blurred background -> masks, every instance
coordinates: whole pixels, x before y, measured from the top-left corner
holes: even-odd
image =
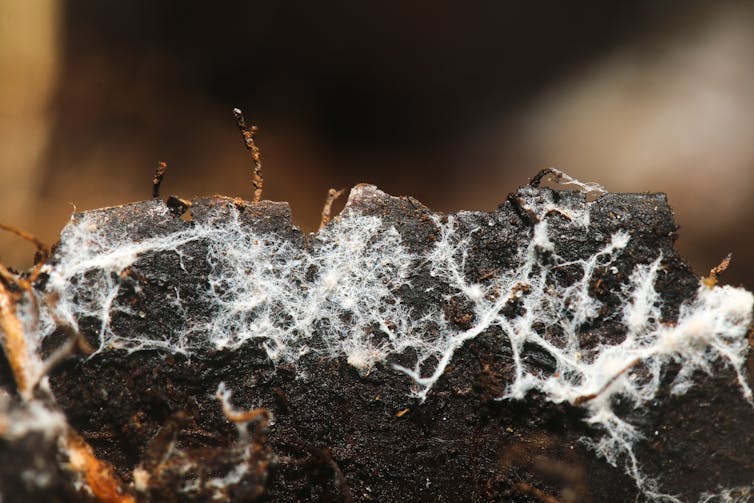
[[[218,193],[251,198],[249,162],[230,111],[239,106],[260,128],[259,139],[265,171],[265,198],[290,201],[296,223],[304,230],[314,230],[327,189],[368,181],[395,195],[413,195],[435,210],[491,209],[539,170],[552,165],[582,180],[595,181],[614,191],[666,191],[681,228],[679,249],[701,275],[733,251],[733,264],[722,281],[754,287],[754,89],[754,2],[720,2],[637,0],[630,2],[373,2],[336,1],[326,2],[155,2],[148,0],[0,0],[0,222],[19,226],[52,243],[72,212],[149,198],[153,171],[162,159],[170,166],[161,192],[186,197]],[[32,247],[15,237],[1,235],[0,260],[20,268],[31,263]]]

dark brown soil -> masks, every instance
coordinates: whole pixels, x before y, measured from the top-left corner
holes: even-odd
[[[412,379],[388,366],[379,366],[364,377],[343,360],[306,356],[294,366],[274,366],[261,348],[249,343],[237,351],[205,351],[190,358],[158,351],[107,351],[93,357],[69,359],[49,376],[54,394],[70,422],[127,481],[132,481],[134,467],[164,453],[165,432],[208,473],[219,472],[238,449],[238,429],[225,418],[214,395],[221,380],[233,391],[233,404],[239,408],[265,407],[275,418],[265,432],[256,431],[254,469],[229,495],[231,501],[373,501],[628,502],[641,501],[634,480],[587,449],[579,439],[600,436],[584,422],[581,408],[548,403],[534,393],[522,401],[498,400],[510,379],[513,364],[499,333],[489,331],[464,345],[423,404],[409,397]],[[646,439],[637,448],[645,472],[660,476],[663,490],[693,501],[705,490],[753,483],[754,477],[754,409],[743,400],[733,372],[720,367],[713,376],[699,375],[697,386],[683,396],[661,395],[649,410],[625,410],[640,425]],[[699,281],[673,249],[676,227],[663,195],[608,194],[596,201],[587,233],[557,236],[558,252],[566,258],[591,256],[618,229],[628,230],[634,239],[618,261],[619,271],[631,271],[636,264],[650,262],[662,252],[665,271],[658,284],[666,304],[665,318],[672,322],[681,302],[694,294]],[[175,258],[158,254],[142,257],[132,269],[141,291],[123,289],[148,318],[118,317],[113,324],[121,333],[157,334],[177,323],[177,314],[161,300],[174,283],[185,292],[203,287],[207,271],[201,242],[188,250],[191,267],[182,270]],[[517,243],[530,239],[530,224],[511,198],[494,213],[465,213],[459,219],[467,228],[492,219],[503,224],[475,233],[467,274],[479,277],[512,264]],[[369,197],[351,202],[351,208],[376,214],[396,226],[407,246],[424,251],[434,239],[429,210],[411,198],[388,197],[374,190]],[[111,231],[155,236],[192,223],[177,217],[155,223],[147,211],[160,200],[97,211]],[[291,225],[287,205],[266,202],[242,205],[247,225],[280,234],[300,246],[311,246],[308,238]],[[31,445],[0,445],[0,488],[6,501],[52,501],[47,494],[26,494],[13,482]],[[584,330],[584,341],[614,340],[623,336],[610,316],[625,276],[606,275],[598,291],[608,307],[603,320]],[[419,268],[413,290],[401,291],[402,300],[420,311],[422,302],[443,303],[447,314],[461,327],[470,321],[464,306],[443,301],[441,288],[434,298],[417,293],[436,280]],[[171,471],[152,484],[152,501],[188,501],[176,491],[186,480],[185,475]],[[241,203],[219,198],[193,200],[192,220],[201,220],[208,207]],[[530,366],[552,371],[548,355],[531,346],[524,357]],[[583,194],[562,191],[555,196],[583,201]],[[55,455],[49,448],[34,451],[47,460]],[[10,376],[1,362],[0,379],[7,385]],[[411,364],[412,354],[396,356],[395,361]],[[84,335],[96,343],[94,326]],[[60,342],[50,338],[47,351]],[[75,501],[63,495],[54,501]],[[6,461],[18,454],[18,464]],[[190,501],[210,501],[207,495]],[[672,381],[672,367],[664,380]]]

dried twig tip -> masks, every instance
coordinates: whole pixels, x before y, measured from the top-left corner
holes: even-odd
[[[331,219],[332,206],[335,200],[336,200],[344,193],[346,189],[342,189],[338,190],[330,188],[322,210],[321,219],[319,228],[322,229]]]
[[[155,171],[152,183],[153,183],[152,197],[157,199],[160,195],[160,186],[168,167],[166,162],[160,161]]]
[[[165,174],[168,169],[168,163],[161,161],[157,163],[157,169],[154,170],[154,176],[152,179],[152,197],[160,197],[160,185]]]
[[[246,148],[251,155],[254,165],[252,176],[252,184],[254,188],[254,202],[258,202],[261,200],[263,185],[261,154],[260,150],[256,145],[254,139],[259,129],[254,125],[248,126],[242,111],[238,108],[234,108],[233,113]]]

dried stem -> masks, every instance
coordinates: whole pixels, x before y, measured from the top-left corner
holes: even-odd
[[[160,198],[160,186],[162,182],[168,167],[167,163],[163,161],[160,161],[155,171],[152,183],[153,183],[152,198]]]
[[[332,206],[335,201],[344,193],[346,189],[342,189],[338,190],[330,188],[322,210],[321,216],[321,220],[319,228],[322,229],[331,219]]]
[[[254,139],[259,128],[255,125],[248,126],[242,111],[235,107],[233,114],[236,121],[246,148],[252,156],[254,167],[252,174],[252,184],[254,188],[254,197],[253,201],[257,202],[261,201],[263,185],[261,154],[259,149],[256,145]]]

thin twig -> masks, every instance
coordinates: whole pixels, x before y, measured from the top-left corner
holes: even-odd
[[[254,139],[259,128],[255,125],[248,126],[244,117],[243,113],[240,109],[236,108],[232,111],[235,118],[245,146],[251,155],[254,163],[254,168],[252,174],[252,184],[254,188],[254,197],[253,201],[257,202],[261,201],[263,185],[261,154],[260,150],[256,145]]]
[[[160,186],[167,170],[168,166],[166,162],[160,161],[155,171],[152,183],[153,183],[152,198],[160,198]]]
[[[347,189],[342,189],[338,190],[330,188],[322,210],[321,216],[321,220],[319,228],[321,229],[324,227],[330,222],[331,218],[332,205],[345,191]]]

